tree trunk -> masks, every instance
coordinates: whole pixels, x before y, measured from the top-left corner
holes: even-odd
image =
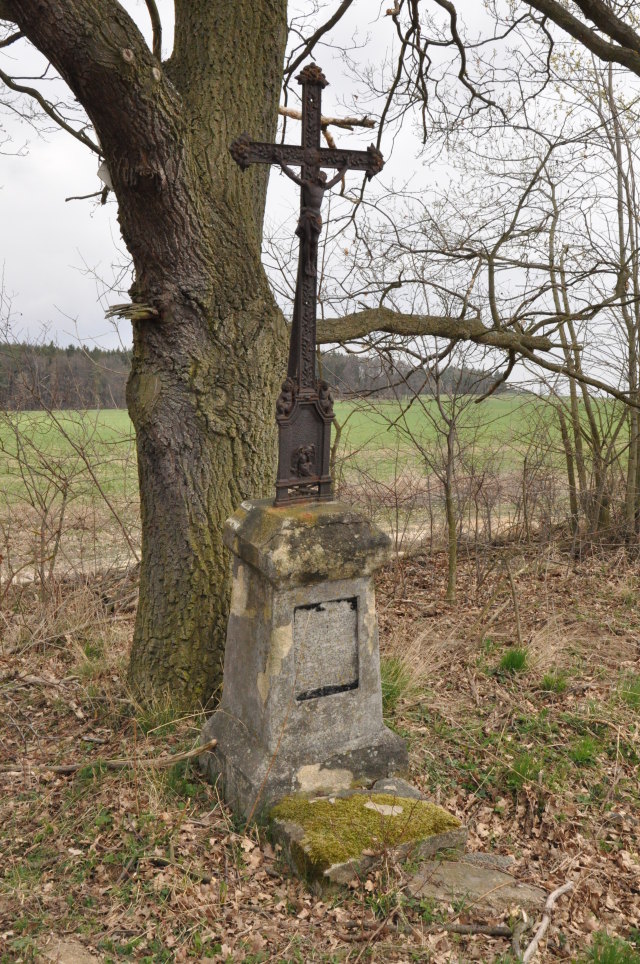
[[[158,328],[143,334],[136,330],[133,368],[127,391],[128,407],[136,429],[142,517],[142,558],[139,601],[129,677],[137,694],[150,699],[166,688],[175,702],[188,706],[207,700],[220,680],[227,616],[230,566],[221,539],[224,521],[246,496],[267,495],[273,485],[274,451],[273,412],[277,383],[274,379],[274,306],[265,292],[261,298],[232,306],[215,302],[223,345],[210,331],[209,321],[213,312],[175,312],[169,321],[172,337]]]
[[[558,406],[557,411],[559,421],[567,471],[568,486],[570,509],[571,532],[574,539],[577,537],[579,530],[579,511],[576,482],[574,459],[567,423],[562,409]]]
[[[445,504],[447,524],[448,568],[447,578],[446,601],[452,604],[456,602],[457,574],[457,532],[454,496],[451,486],[447,483],[445,486]]]
[[[120,227],[136,269],[132,300],[155,307],[157,318],[134,322],[134,354],[126,398],[137,435],[142,521],[142,561],[139,604],[130,667],[130,680],[136,693],[147,701],[166,692],[177,706],[194,706],[207,701],[220,679],[229,594],[228,562],[222,543],[223,520],[248,496],[265,495],[272,488],[275,466],[275,401],[280,373],[285,371],[286,325],[274,302],[261,263],[261,239],[268,170],[252,170],[243,175],[228,155],[228,144],[245,129],[258,140],[271,140],[275,135],[286,34],[286,0],[176,0],[175,52],[165,66],[155,59],[127,12],[114,0],[6,0],[12,19],[58,70],[88,114],[97,132],[118,201]]]
[[[202,201],[211,207],[211,220],[203,213],[211,249],[208,300],[170,320],[165,334],[142,323],[134,333],[134,358],[127,398],[137,437],[143,533],[140,597],[128,677],[136,692],[149,700],[164,689],[177,704],[192,706],[207,700],[221,681],[230,587],[229,560],[222,543],[223,524],[244,498],[272,493],[275,467],[275,402],[279,381],[285,370],[285,331],[260,261],[263,213],[268,174],[264,168],[240,174],[228,155],[228,143],[246,128],[258,141],[274,138],[285,38],[284,3],[216,3],[217,15],[203,17],[203,3],[176,3],[178,18],[174,54],[166,69],[182,93],[188,111],[195,123],[194,156],[202,181],[210,187]]]
[[[453,604],[456,600],[457,578],[457,523],[455,507],[454,477],[455,457],[454,443],[455,439],[455,426],[452,418],[448,426],[446,464],[444,482],[445,505],[448,537],[448,573],[446,595],[446,601]]]

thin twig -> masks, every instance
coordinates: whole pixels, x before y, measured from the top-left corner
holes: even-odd
[[[152,47],[153,55],[159,60],[161,60],[162,34],[162,25],[160,15],[155,0],[145,0],[151,21],[153,34]]]
[[[464,924],[443,924],[440,928],[448,932],[463,935],[480,935],[512,938],[512,929],[507,925]],[[440,929],[437,926],[435,930]]]
[[[97,154],[101,154],[100,149],[96,143],[81,130],[77,130],[70,125],[55,108],[37,89],[19,84],[8,75],[4,71],[0,70],[0,79],[9,89],[29,96],[36,100],[44,112],[59,126]]]
[[[522,964],[526,964],[532,960],[537,951],[539,943],[550,925],[552,912],[558,898],[573,888],[573,882],[568,882],[550,894],[545,904],[542,921],[532,940],[528,946],[522,958]]]
[[[161,768],[192,759],[214,748],[218,741],[214,739],[187,751],[167,757],[162,757],[141,759],[127,758],[108,760],[97,759],[93,761],[81,761],[73,764],[57,765],[35,765],[32,769],[37,771],[50,772],[62,774],[71,774],[88,766],[96,766],[111,770],[118,770],[125,769],[133,765],[154,768]],[[0,772],[11,772],[17,769],[18,764],[0,767]]]
[[[100,190],[86,195],[76,196],[70,196],[65,198],[65,202],[89,199],[100,196],[103,200],[102,203],[104,204],[106,200],[106,193],[107,195],[110,188],[106,187]]]
[[[207,884],[211,883],[212,878],[211,874],[196,871],[182,865],[174,858],[163,857],[154,855],[149,857],[139,857],[137,863],[146,859],[155,866],[160,867],[171,867],[180,871],[185,874],[198,883]]]
[[[285,78],[288,80],[294,71],[312,52],[316,44],[324,34],[328,32],[341,18],[346,12],[354,0],[342,0],[335,13],[304,42],[304,46],[301,53],[288,65],[285,71]]]
[[[513,602],[517,637],[519,646],[522,648],[523,643],[521,630],[520,613],[518,600],[514,577],[510,567],[508,558],[504,560],[511,591]]]
[[[513,953],[518,961],[522,956],[521,943],[521,939],[526,932],[532,927],[533,921],[526,916],[516,923],[513,929],[512,940],[512,947]]]
[[[24,34],[21,32],[17,32],[13,34],[0,41],[0,48],[4,48],[10,45],[23,38]]]

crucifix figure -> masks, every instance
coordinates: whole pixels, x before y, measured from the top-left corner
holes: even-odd
[[[325,172],[320,170],[317,175],[304,181],[293,172],[285,163],[281,162],[280,166],[283,172],[302,189],[301,211],[296,233],[301,242],[301,249],[304,254],[302,261],[305,274],[311,275],[315,274],[317,263],[317,245],[322,226],[321,207],[325,190],[329,190],[343,178],[347,168],[343,167],[334,178],[328,181]]]
[[[318,242],[322,226],[321,209],[324,193],[340,181],[348,170],[364,170],[369,180],[383,169],[382,154],[372,144],[365,152],[321,147],[322,122],[321,107],[321,92],[328,82],[317,65],[309,64],[296,78],[302,86],[302,145],[273,144],[251,141],[247,134],[243,134],[232,143],[229,151],[243,171],[253,163],[275,164],[301,188],[301,208],[296,234],[300,239],[298,267],[287,376],[276,405],[276,418],[279,429],[279,457],[275,505],[310,500],[332,499],[333,489],[329,468],[331,425],[333,418],[333,401],[328,383],[316,379],[316,323]],[[322,168],[337,169],[337,174],[329,180]],[[300,167],[298,176],[290,166]]]

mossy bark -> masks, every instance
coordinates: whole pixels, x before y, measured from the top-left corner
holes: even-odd
[[[167,692],[177,705],[192,706],[208,699],[220,679],[229,593],[228,563],[222,541],[223,522],[245,497],[265,495],[272,485],[275,455],[274,406],[279,374],[285,367],[286,327],[270,291],[260,259],[263,216],[268,175],[265,169],[241,173],[228,154],[229,141],[246,129],[260,141],[274,137],[286,34],[286,0],[176,0],[175,52],[165,65],[155,59],[133,21],[115,0],[8,0],[12,18],[61,74],[94,123],[117,196],[121,231],[136,268],[132,299],[155,306],[158,319],[133,322],[134,354],[126,398],[137,436],[142,515],[142,561],[139,604],[129,676],[135,691],[146,700]]]

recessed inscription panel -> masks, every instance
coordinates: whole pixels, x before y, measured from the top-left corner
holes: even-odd
[[[357,597],[296,607],[294,611],[294,639],[296,674],[296,700],[301,701],[330,695],[358,688],[358,620]]]

